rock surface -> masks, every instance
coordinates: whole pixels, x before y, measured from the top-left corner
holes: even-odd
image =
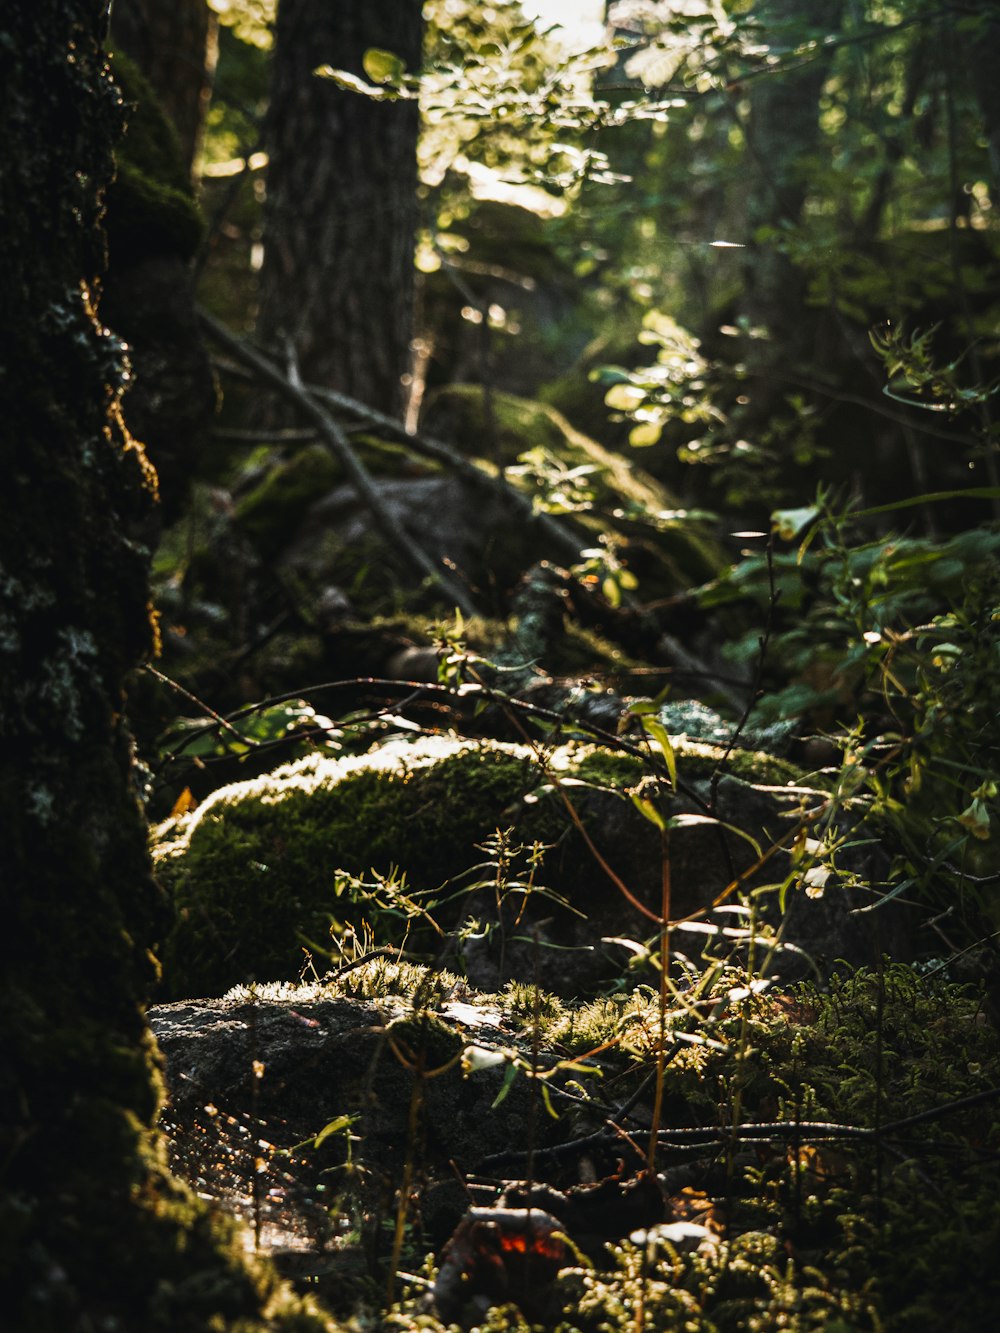
[[[529,1083],[515,1078],[500,1108],[494,1108],[508,1066],[502,1056],[462,1076],[463,1049],[510,1051],[525,1047],[510,1019],[446,975],[429,983],[423,999],[430,1007],[416,1016],[413,1000],[397,995],[361,999],[328,986],[264,986],[216,1000],[187,1001],[151,1008],[148,1019],[165,1060],[169,1099],[163,1116],[176,1167],[201,1192],[244,1218],[268,1248],[298,1256],[297,1266],[322,1265],[325,1250],[341,1248],[345,1232],[360,1233],[370,1262],[380,1257],[382,1222],[395,1216],[395,1193],[407,1169],[421,1185],[420,1211],[410,1220],[432,1245],[444,1243],[469,1201],[454,1176],[474,1173],[482,1159],[528,1143],[534,1122],[539,1144],[547,1142],[548,1117],[533,1110]],[[370,964],[369,986],[398,976],[399,968],[385,962]]]

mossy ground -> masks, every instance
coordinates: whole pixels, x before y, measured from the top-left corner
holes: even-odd
[[[776,1330],[893,1333],[942,1328],[968,1333],[991,1328],[998,1290],[994,1259],[1000,1227],[1000,1124],[995,1093],[1000,1084],[1000,1037],[983,1015],[981,995],[936,973],[886,963],[882,968],[835,974],[826,987],[759,990],[738,970],[722,970],[711,983],[671,998],[662,1029],[668,1051],[656,1168],[668,1219],[696,1221],[710,1233],[691,1251],[651,1226],[641,1233],[626,1221],[617,1240],[573,1256],[545,1298],[545,1327],[561,1333],[624,1333],[681,1328],[706,1333]],[[622,1102],[652,1074],[661,1038],[657,996],[645,989],[581,1006],[518,984],[497,995],[466,993],[460,1018],[448,1010],[456,978],[378,959],[327,985],[257,990],[262,1002],[288,1004],[302,1017],[329,993],[405,1002],[412,1015],[392,1030],[420,1041],[431,1030],[441,1068],[464,1043],[501,1044],[546,1069],[585,1055],[600,1079],[569,1064],[547,1078],[558,1119],[543,1115],[546,1145],[576,1139],[605,1125],[606,1101]],[[622,1170],[627,1181],[643,1168],[653,1098],[650,1089],[620,1122],[639,1150],[623,1139],[535,1161],[534,1179],[562,1189],[574,1184],[578,1157],[602,1174]],[[446,1328],[428,1304],[427,1287],[399,1277],[402,1299],[386,1318],[388,1328]],[[475,1327],[499,1331],[540,1327],[509,1305],[474,1319]],[[422,1250],[420,1232],[408,1227],[403,1268],[433,1279],[437,1261]],[[430,1186],[420,1139],[406,1149],[417,1185],[410,1215],[420,1216],[420,1189]],[[466,1142],[458,1166],[482,1181],[474,1159]],[[437,1152],[448,1154],[448,1124],[434,1123]],[[501,1122],[513,1111],[500,1099],[487,1114]],[[499,1172],[515,1179],[525,1164],[512,1158]],[[455,1061],[434,1082],[464,1078]],[[369,1276],[384,1291],[384,1256]],[[471,1014],[479,1010],[490,1027],[478,1032]],[[336,1308],[343,1310],[343,1291],[330,1290]],[[577,1099],[566,1102],[555,1096],[561,1086]],[[311,1289],[323,1301],[325,1278]]]

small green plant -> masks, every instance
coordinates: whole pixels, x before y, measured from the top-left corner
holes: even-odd
[[[1000,533],[985,525],[944,540],[887,535],[875,538],[862,536],[864,519],[821,492],[814,505],[774,514],[775,534],[797,549],[775,555],[772,587],[764,556],[751,555],[703,595],[707,606],[750,602],[762,610],[778,595],[781,601],[772,657],[782,670],[770,669],[752,717],[760,724],[796,718],[801,729],[825,729],[841,757],[819,779],[831,798],[818,824],[798,839],[793,854],[806,890],[819,897],[831,873],[852,880],[849,852],[869,839],[880,839],[893,856],[882,891],[889,897],[910,891],[948,907],[957,889],[969,905],[983,903],[980,888],[1000,869],[993,846],[991,817],[997,805],[993,777],[1000,761],[1000,674],[1000,617],[995,592],[1000,562]],[[752,633],[730,648],[734,656],[748,651]]]

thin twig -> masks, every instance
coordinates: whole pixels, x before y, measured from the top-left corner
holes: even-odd
[[[306,383],[302,391],[313,399],[319,400],[370,423],[404,446],[408,452],[440,464],[482,493],[493,496],[526,525],[538,531],[571,565],[579,563],[586,541],[555,517],[535,508],[531,500],[510,483],[505,476],[493,474],[443,441],[422,431],[409,431],[403,422],[338,391]],[[715,680],[717,689],[730,705],[738,708],[741,702],[726,685],[725,678],[712,671],[674,636],[660,631],[657,648],[681,669],[679,673],[699,680],[709,675]],[[250,379],[240,368],[220,365],[226,372]],[[202,312],[202,318],[210,329],[222,328]],[[625,606],[635,610],[634,599],[626,595]]]
[[[439,463],[480,490],[493,494],[556,545],[563,555],[574,563],[578,561],[585,542],[553,516],[535,509],[530,499],[504,478],[487,471],[447,443],[423,431],[409,432],[402,422],[337,391],[307,384],[308,391],[333,406],[358,415],[389,434],[413,453]]]
[[[325,446],[342,465],[359,496],[369,509],[376,524],[392,550],[396,552],[407,567],[415,567],[435,582],[454,604],[467,616],[476,614],[476,607],[466,591],[394,520],[367,470],[361,462],[342,428],[307,389],[296,385],[266,357],[246,344],[205,311],[199,310],[199,320],[210,336],[239,361],[253,370],[302,413],[317,429]]]
[[[147,663],[145,669],[158,680],[174,690],[205,713],[207,717],[211,720],[198,735],[203,735],[217,727],[231,734],[242,744],[246,744],[253,749],[256,742],[249,741],[223,716],[181,684]]]
[[[658,1140],[664,1147],[682,1149],[737,1142],[752,1143],[793,1141],[801,1144],[840,1141],[875,1142],[896,1135],[901,1131],[1000,1098],[1000,1087],[993,1087],[907,1118],[883,1124],[879,1129],[833,1122],[797,1121],[740,1124],[732,1128],[706,1127],[660,1130]],[[536,1156],[561,1157],[587,1147],[596,1146],[613,1141],[618,1135],[607,1125],[598,1131],[567,1143],[536,1150]],[[483,1171],[506,1163],[525,1159],[524,1151],[512,1149],[486,1157],[479,1165]]]
[[[768,648],[773,631],[775,610],[781,593],[776,589],[773,558],[774,536],[773,532],[769,534],[765,552],[769,591],[768,603],[763,630],[758,642],[758,650],[753,681],[744,709],[729,739],[724,755],[715,769],[711,778],[709,804],[713,817],[717,817],[717,804],[718,788],[722,773],[747,724],[759,697]]]
[[[371,951],[360,957],[340,966],[325,974],[321,979],[321,984],[326,985],[335,983],[348,973],[369,962],[383,958],[399,962],[400,956],[399,950],[383,948]]]

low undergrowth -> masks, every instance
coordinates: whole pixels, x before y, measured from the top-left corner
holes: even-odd
[[[221,1005],[282,1004],[306,1030],[322,1030],[330,996],[370,1006],[371,1077],[351,1074],[328,1113],[298,1122],[281,1149],[337,1181],[309,1225],[317,1263],[299,1263],[298,1279],[352,1327],[627,1333],[649,1330],[972,1330],[993,1327],[1000,1231],[1000,1066],[996,934],[995,541],[962,563],[948,604],[928,576],[951,568],[940,542],[853,543],[847,518],[824,503],[774,517],[800,551],[749,558],[700,596],[708,607],[761,603],[750,615],[759,650],[749,704],[735,722],[690,701],[609,699],[599,715],[585,685],[561,691],[562,713],[514,690],[521,668],[484,661],[445,635],[436,682],[400,686],[472,724],[501,711],[518,742],[443,732],[383,708],[356,729],[313,717],[291,740],[321,751],[176,811],[157,833],[160,868],[180,911],[164,953],[168,994],[219,993],[240,978],[313,976],[308,985],[235,991]],[[271,751],[243,732],[250,709],[192,730],[195,741]],[[799,766],[745,749],[755,735],[793,748]],[[240,1123],[251,1144],[270,1143],[252,1098]],[[245,1062],[257,1089],[270,1060],[251,1046]],[[469,1088],[477,1082],[478,1137],[468,1138]],[[597,958],[599,967],[573,971],[568,956]],[[272,1168],[255,1152],[251,1180]],[[260,1183],[247,1191],[259,1222]]]
[[[996,1293],[991,1270],[1000,1237],[1000,1041],[979,989],[950,980],[946,969],[892,964],[834,975],[828,984],[770,988],[722,962],[709,969],[710,981],[677,989],[661,1021],[659,995],[651,988],[577,1005],[515,982],[498,995],[478,995],[454,977],[379,957],[319,984],[235,992],[227,1002],[278,1001],[306,1021],[326,995],[386,1005],[392,1055],[414,1092],[398,1114],[406,1162],[383,1204],[351,1202],[350,1179],[365,1168],[365,1106],[347,1106],[336,1123],[311,1126],[318,1145],[340,1144],[339,1191],[329,1206],[341,1216],[298,1272],[305,1287],[340,1312],[348,1327],[513,1330],[542,1327],[565,1333],[630,1333],[634,1330],[901,1330],[990,1328]],[[544,1247],[530,1245],[494,1257],[482,1237],[465,1255],[460,1227],[448,1248],[429,1253],[425,1203],[452,1170],[460,1174],[480,1213],[494,1229],[508,1219],[512,1188],[528,1191],[529,1207],[564,1208],[561,1261],[546,1266]],[[463,1142],[448,1167],[450,1125],[421,1123],[428,1082],[480,1080],[500,1078],[490,1117],[505,1118],[510,1087],[526,1088],[538,1115],[533,1151],[520,1140],[485,1159]],[[662,1089],[656,1105],[657,1066],[662,1063]]]

